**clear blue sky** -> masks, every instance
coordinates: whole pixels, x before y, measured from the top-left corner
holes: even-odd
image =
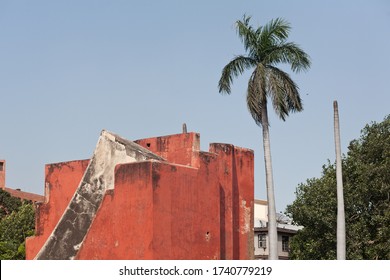
[[[346,153],[348,143],[359,136],[364,125],[372,121],[381,121],[390,111],[389,81],[390,77],[390,2],[385,0],[363,1],[202,1],[39,1],[0,0],[0,158],[7,160],[6,186],[42,194],[44,190],[44,164],[91,157],[101,130],[106,129],[132,140],[149,137],[179,133],[183,122],[187,122],[188,130],[201,133],[201,148],[206,151],[210,142],[230,143],[253,149],[255,153],[255,198],[266,199],[261,129],[255,124],[246,108],[245,95],[249,73],[235,80],[231,96],[220,96],[217,87],[222,68],[236,55],[245,52],[233,24],[245,14],[252,15],[252,25],[263,25],[273,18],[282,17],[292,24],[290,40],[296,42],[312,57],[312,67],[308,72],[292,76],[299,86],[304,103],[304,111],[290,116],[286,122],[279,121],[271,110],[271,144],[277,204],[277,211],[283,211],[294,199],[297,185],[309,178],[320,176],[322,165],[335,158],[333,136],[333,100],[339,100],[342,151]]]

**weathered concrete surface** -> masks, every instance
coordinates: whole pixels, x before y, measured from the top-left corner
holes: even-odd
[[[105,192],[110,189],[114,189],[114,169],[117,164],[148,160],[165,160],[133,142],[127,140],[106,131],[102,131],[93,156],[75,193],[55,228],[36,257],[36,259],[72,259],[76,256],[91,225],[96,213],[100,206]]]
[[[137,140],[136,142],[169,159],[169,163],[153,162],[134,163],[118,165],[116,172],[115,190],[107,194],[92,226],[76,258],[81,259],[253,259],[253,214],[254,178],[253,151],[227,144],[211,144],[209,152],[199,152],[199,134],[189,133]],[[101,230],[107,226],[110,231]]]
[[[228,144],[211,144],[208,152],[199,151],[200,138],[198,133],[187,133],[137,140],[136,142],[153,153],[166,159],[140,161],[118,164],[113,172],[116,187],[107,189],[80,246],[78,252],[74,252],[74,259],[253,259],[253,202],[254,198],[253,151]],[[54,228],[68,204],[62,206],[61,200],[71,201],[72,197],[68,198],[67,193],[78,188],[72,173],[80,181],[86,168],[85,160],[47,167],[47,184],[50,190],[47,203],[42,205],[38,220],[40,234],[47,237]],[[28,259],[35,258],[38,249],[43,246],[38,236],[27,240],[26,253]],[[57,201],[51,205],[51,200]]]
[[[35,236],[29,237],[26,240],[26,259],[34,259],[47,240],[50,235],[61,218],[70,201],[74,195],[81,181],[90,161],[91,160],[77,160],[66,162],[47,164],[45,167],[45,202],[37,205],[36,211]]]
[[[221,235],[221,259],[252,259],[254,250],[253,245],[253,226],[254,196],[254,156],[252,150],[239,147],[230,144],[214,143],[210,145],[210,152],[217,154],[219,159],[217,169],[215,173],[218,177],[220,196],[220,213]]]
[[[156,154],[162,157],[171,163],[184,165],[191,166],[195,168],[199,168],[200,137],[199,133],[189,132],[189,133],[170,135],[137,140],[134,142],[146,148]]]
[[[147,259],[151,260],[176,259],[220,259],[220,244],[219,203],[218,178],[212,175],[217,159],[215,155],[208,154],[204,156],[207,161],[198,169],[186,166],[160,162],[148,162],[124,164],[118,166],[116,172],[116,185],[114,191],[106,195],[102,205],[76,259]],[[103,226],[111,230],[102,230]]]

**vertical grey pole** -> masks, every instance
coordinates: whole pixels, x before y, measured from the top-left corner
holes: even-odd
[[[346,260],[346,242],[345,217],[344,204],[343,191],[342,168],[341,156],[340,137],[339,116],[338,109],[338,105],[336,100],[333,104],[334,110],[334,129],[335,139],[336,161],[336,169],[337,191],[337,260]]]

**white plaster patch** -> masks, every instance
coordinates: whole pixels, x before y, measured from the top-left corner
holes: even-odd
[[[163,160],[163,159],[131,141],[122,138],[103,130],[100,136],[91,160],[77,189],[58,223],[48,239],[38,254],[34,259],[71,259],[76,256],[91,225],[97,210],[100,206],[102,202],[104,194],[107,189],[114,189],[115,165],[146,160]],[[60,231],[64,231],[63,235]],[[72,232],[76,234],[72,236]]]
[[[251,229],[250,224],[251,226],[250,220],[251,222],[251,207],[247,207],[246,205],[246,201],[245,200],[241,200],[241,208],[243,209],[244,217],[244,224],[241,226],[240,231],[241,234],[245,234],[249,232]]]
[[[74,247],[73,245],[74,250],[78,251],[80,248],[82,244],[82,242],[78,244],[77,243]]]

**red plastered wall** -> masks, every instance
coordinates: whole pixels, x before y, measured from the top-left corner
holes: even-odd
[[[102,203],[95,216],[76,258],[81,259],[251,259],[253,255],[253,204],[254,196],[253,151],[226,144],[210,144],[210,152],[199,152],[199,133],[187,133],[174,135],[137,140],[138,144],[165,158],[167,162],[148,161],[117,165],[115,172],[115,188],[106,192]],[[50,165],[46,168],[47,198],[49,202],[41,206],[37,221],[38,236],[27,240],[28,258],[33,258],[44,243],[56,224],[78,185],[89,161],[75,161],[62,166]]]
[[[164,136],[150,138],[138,140],[134,142],[148,149],[154,153],[166,159],[168,162],[196,167],[199,167],[198,156],[200,148],[200,137],[199,133],[190,132],[190,133],[179,134]]]
[[[37,254],[57,224],[79,184],[88,165],[89,160],[78,160],[76,161],[65,162],[53,164],[49,164],[45,166],[45,202],[37,205],[35,236],[27,238],[26,243],[26,259],[33,259]]]
[[[220,250],[219,238],[220,234],[219,219],[219,197],[218,186],[216,178],[207,176],[209,164],[202,164],[200,169],[171,164],[147,161],[149,162],[127,164],[118,166],[115,178],[116,182],[114,191],[107,194],[99,211],[78,255],[78,259],[220,259]]]

